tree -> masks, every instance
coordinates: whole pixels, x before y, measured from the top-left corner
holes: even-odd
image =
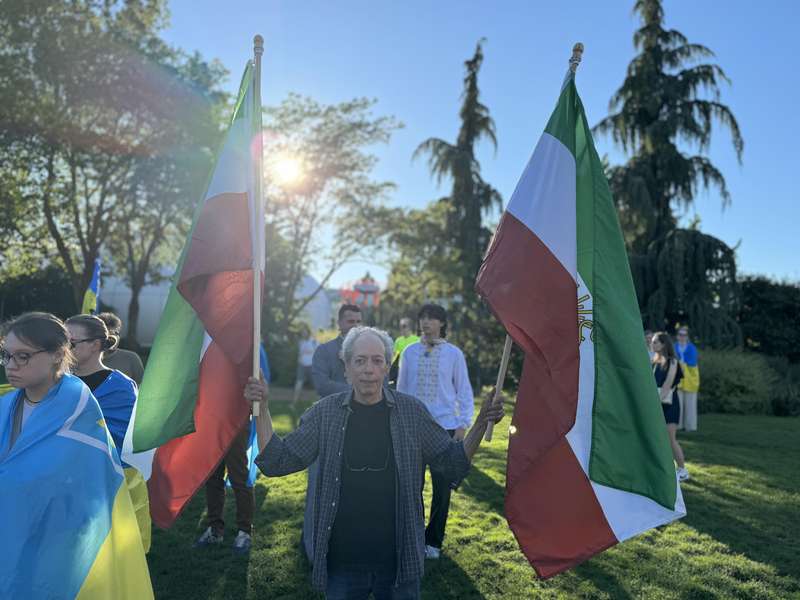
[[[741,306],[739,314],[739,320],[745,340],[746,347],[772,356],[787,358],[792,363],[800,363],[800,289],[800,285],[787,282],[776,282],[762,276],[743,277],[740,282],[741,288]]]
[[[174,52],[169,67],[163,67],[171,87],[162,91],[161,111],[149,117],[154,122],[158,121],[163,142],[150,147],[148,152],[137,157],[135,168],[124,194],[125,198],[107,244],[117,272],[122,273],[132,293],[127,316],[127,344],[138,348],[137,332],[140,307],[139,298],[143,287],[161,282],[166,273],[176,262],[190,225],[192,216],[213,164],[214,151],[221,137],[223,120],[222,114],[227,96],[217,89],[226,73],[221,64],[204,62],[197,53],[187,58]]]
[[[594,127],[597,133],[608,134],[626,151],[632,151],[635,155],[624,165],[611,168],[609,178],[624,230],[639,295],[640,306],[649,327],[665,327],[676,314],[690,314],[707,324],[708,342],[733,342],[735,337],[729,325],[734,319],[729,306],[719,306],[713,291],[714,285],[726,288],[724,294],[735,293],[736,272],[733,251],[718,240],[698,232],[677,234],[677,211],[690,208],[699,189],[717,188],[725,206],[731,201],[723,175],[705,154],[710,146],[713,126],[719,124],[730,132],[734,149],[740,161],[744,144],[738,124],[731,110],[720,101],[720,83],[730,82],[723,70],[716,64],[701,61],[715,56],[707,47],[690,42],[679,31],[663,28],[664,11],[659,0],[637,0],[633,9],[641,16],[642,26],[634,33],[634,44],[639,52],[630,63],[625,81],[609,102],[611,114]],[[686,144],[699,153],[687,155],[679,145]],[[712,286],[703,286],[702,279],[714,282]],[[683,285],[683,275],[694,278]],[[684,264],[686,257],[694,262]]]
[[[488,108],[479,101],[478,75],[483,59],[483,39],[477,43],[473,57],[465,62],[466,72],[460,112],[461,124],[455,145],[438,138],[430,138],[421,143],[414,153],[415,158],[427,153],[429,169],[439,183],[447,177],[453,182],[450,196],[442,200],[452,205],[447,214],[446,234],[459,253],[459,266],[457,272],[461,279],[460,292],[463,297],[474,296],[473,286],[490,235],[482,223],[482,216],[494,208],[502,208],[502,199],[499,193],[481,178],[480,165],[475,155],[475,146],[484,138],[488,139],[496,150],[497,144],[495,126]]]
[[[174,141],[175,128],[163,126],[173,116],[189,111],[183,102],[190,94],[174,92],[182,86],[170,80],[168,70],[181,62],[180,56],[159,39],[157,33],[166,23],[167,13],[163,0],[132,1],[92,0],[34,3],[17,0],[3,0],[0,12],[0,34],[5,49],[0,59],[0,167],[14,175],[14,197],[26,199],[30,223],[17,229],[17,243],[42,243],[41,261],[45,263],[50,246],[70,278],[76,310],[92,274],[95,259],[112,236],[112,229],[140,191],[133,181],[143,162]]]
[[[265,126],[265,188],[267,227],[267,264],[265,295],[265,323],[272,322],[274,335],[287,335],[300,313],[316,294],[322,291],[333,273],[348,261],[357,258],[368,258],[381,248],[392,211],[384,205],[385,194],[395,186],[391,182],[374,180],[371,173],[378,159],[366,150],[373,145],[388,142],[393,131],[402,126],[394,117],[372,115],[375,100],[359,98],[333,105],[323,105],[309,98],[292,94],[278,106],[267,110]],[[316,291],[305,298],[297,299],[297,291],[304,277],[314,266],[324,273]]]

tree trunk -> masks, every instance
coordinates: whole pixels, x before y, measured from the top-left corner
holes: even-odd
[[[131,299],[129,304],[127,322],[127,332],[126,341],[128,346],[135,351],[139,351],[141,347],[138,341],[138,321],[140,313],[140,306],[139,299],[142,287],[141,285],[134,285],[131,289]]]

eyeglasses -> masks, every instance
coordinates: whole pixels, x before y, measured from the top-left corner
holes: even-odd
[[[361,467],[352,467],[349,462],[346,450],[345,452],[345,466],[348,471],[353,472],[382,472],[387,470],[389,462],[390,454],[391,453],[390,448],[387,448],[387,452],[383,467],[376,468],[367,466]]]
[[[31,358],[37,354],[48,352],[48,350],[41,350],[34,352],[18,352],[12,354],[0,349],[0,365],[4,366],[8,366],[13,358],[17,367],[23,367],[27,365]]]
[[[70,346],[73,350],[77,345],[78,344],[91,341],[97,340],[100,338],[84,338],[86,339],[76,340],[70,340]]]

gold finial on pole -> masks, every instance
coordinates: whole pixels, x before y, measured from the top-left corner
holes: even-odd
[[[569,61],[570,70],[575,73],[581,61],[584,50],[584,45],[578,41],[573,47],[572,55]]]

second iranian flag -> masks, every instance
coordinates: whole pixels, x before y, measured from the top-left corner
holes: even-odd
[[[485,258],[475,286],[526,356],[509,441],[506,493],[506,517],[524,553],[541,576],[552,576],[629,537],[686,514],[672,459],[665,423],[643,339],[642,323],[615,208],[574,81],[574,73],[569,73],[556,107],[508,205]]]

